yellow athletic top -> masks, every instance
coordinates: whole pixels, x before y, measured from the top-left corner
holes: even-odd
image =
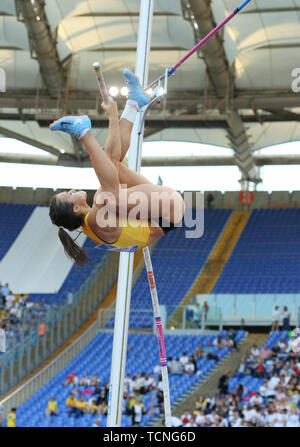
[[[16,427],[16,417],[15,413],[12,412],[8,414],[7,419],[7,427]]]
[[[139,249],[146,247],[148,243],[150,234],[150,228],[147,222],[141,221],[131,220],[126,217],[122,217],[122,229],[119,238],[116,242],[110,244],[100,239],[91,229],[88,223],[89,212],[85,217],[83,226],[81,228],[83,233],[91,239],[98,244],[99,248],[102,248],[109,251],[115,251],[119,252],[124,251],[129,252],[133,252]],[[131,225],[131,222],[134,222],[134,225]]]

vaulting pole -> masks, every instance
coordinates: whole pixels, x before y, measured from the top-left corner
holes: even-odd
[[[117,427],[121,426],[123,395],[128,333],[131,292],[134,254],[122,252],[120,256],[116,306],[114,332],[112,360],[107,425],[109,427]],[[135,74],[139,77],[142,86],[146,87],[148,79],[149,60],[153,11],[154,0],[140,0],[140,14],[136,64]],[[129,168],[138,171],[140,170],[143,138],[143,132],[139,133],[140,120],[142,119],[142,113],[138,112],[135,124],[132,133],[128,164]]]

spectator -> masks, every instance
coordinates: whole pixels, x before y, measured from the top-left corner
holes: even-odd
[[[148,377],[146,377],[144,384],[146,392],[147,393],[151,392],[153,388],[156,384],[156,379],[153,374],[154,373],[150,373]],[[178,363],[180,364],[179,360]]]
[[[279,323],[280,317],[279,306],[275,306],[275,308],[272,314],[272,326],[271,331],[279,331]]]
[[[189,410],[185,410],[182,416],[181,415],[181,419],[182,425],[183,425],[187,424],[191,419],[192,415],[190,414]]]
[[[203,352],[202,346],[203,345],[199,344],[195,352],[194,353],[195,358],[200,359],[202,358]]]
[[[196,406],[196,411],[205,411],[209,406],[208,399],[207,401],[203,395],[200,395],[197,401],[196,400],[195,408]]]
[[[213,342],[213,346],[216,348],[223,348],[224,346],[221,336],[218,336]]]
[[[272,352],[269,348],[267,344],[265,344],[263,348],[260,351],[260,357],[264,360],[270,358],[272,356]]]
[[[193,316],[194,324],[196,328],[200,328],[201,326],[201,307],[199,303],[197,302],[193,311]]]
[[[277,358],[277,357],[281,350],[279,344],[277,343],[275,343],[272,349],[272,354],[273,352],[272,356],[273,358]]]
[[[16,427],[16,413],[17,409],[16,408],[12,408],[10,413],[8,414],[7,419],[7,427]]]
[[[10,291],[9,286],[9,285],[7,282],[4,287],[3,285],[1,288],[1,293],[2,297],[6,298]]]
[[[13,306],[15,299],[15,298],[11,291],[10,290],[5,299],[6,307],[7,310],[10,310]]]
[[[190,357],[190,361],[193,363],[194,367],[194,372],[196,373],[198,369],[197,363],[195,357],[193,353]]]
[[[195,367],[192,361],[191,362],[190,358],[186,364],[185,362],[184,369],[185,374],[192,375],[195,373]]]
[[[189,359],[186,352],[183,352],[183,353],[179,360],[180,362],[183,366],[184,368],[184,366],[189,360]]]
[[[90,426],[93,427],[100,427],[101,425],[100,424],[100,420],[99,419],[95,419],[92,425]]]
[[[230,338],[228,334],[225,338],[224,343],[225,346],[229,348],[233,348],[234,344],[232,340]]]
[[[96,405],[97,405],[99,410],[99,414],[107,414],[108,406],[108,402],[105,389],[102,389],[96,401]]]
[[[87,411],[87,404],[84,399],[84,396],[81,396],[78,402],[78,399],[75,404],[76,411],[74,413],[76,418],[77,418],[84,415]]]
[[[26,302],[26,309],[28,310],[32,309],[32,308],[34,305],[33,301],[31,300],[33,299],[28,298]]]
[[[257,357],[258,358],[260,354],[260,352],[256,344],[254,344],[250,351],[250,355],[253,360],[256,361]]]
[[[48,405],[46,411],[46,416],[57,416],[58,414],[57,402],[56,402],[54,397],[51,397],[49,401],[48,400]]]
[[[182,425],[181,419],[177,418],[179,417],[172,416],[171,420],[172,422],[172,427],[181,427]]]
[[[71,393],[67,399],[66,402],[66,407],[70,410],[69,414],[72,415],[77,413],[77,409],[76,405],[77,401],[76,397]]]
[[[71,384],[77,386],[79,383],[79,379],[76,375],[76,372],[72,372],[72,374],[67,376],[64,384],[66,386]]]
[[[203,306],[204,318],[205,316],[205,322],[207,319],[207,315],[209,311],[209,307],[207,301],[204,301]]]
[[[207,359],[211,360],[215,360],[218,361],[219,357],[213,354],[214,348],[211,344],[211,343],[212,342],[208,341],[206,346],[204,347],[203,351],[206,355],[207,353]]]
[[[97,374],[94,374],[92,378],[91,377],[91,381],[90,386],[95,387],[97,387],[99,385],[100,381]]]
[[[140,426],[140,423],[141,425],[143,419],[143,415],[147,413],[146,412],[144,404],[139,400],[137,400],[137,401],[133,407],[132,410],[133,410],[132,417],[132,426]]]
[[[191,417],[188,423],[184,424],[184,427],[197,427],[198,425],[196,421],[196,415],[194,414],[192,415],[191,416]]]
[[[96,403],[96,400],[93,398],[92,397],[88,403],[87,410],[88,413],[93,414],[94,414],[94,415],[99,413],[99,411],[98,407]]]
[[[91,380],[89,377],[89,375],[86,375],[85,377],[79,380],[79,385],[84,386],[90,386]]]
[[[228,332],[228,337],[229,335],[230,340],[232,340],[233,344],[233,348],[238,351],[238,347],[236,341],[236,335],[235,331],[231,328]]]
[[[228,372],[222,376],[221,377],[219,380],[219,386],[218,384],[219,392],[223,394],[227,394],[228,390],[228,384],[230,376],[230,373]]]
[[[170,355],[170,357],[168,357],[167,362],[167,367],[169,374],[172,366],[173,359]]]
[[[290,314],[286,305],[285,307],[284,305],[283,310],[283,325],[282,330],[287,331],[289,331],[290,327]]]
[[[279,345],[281,352],[286,352],[288,348],[288,345],[283,337],[282,337],[280,341]]]
[[[238,368],[239,379],[240,378],[242,378],[245,374],[249,374],[249,370],[245,355],[243,356],[241,360],[241,362]]]
[[[260,359],[257,366],[255,370],[254,377],[259,378],[264,378],[265,373],[265,369],[263,360],[261,359]]]
[[[177,359],[172,362],[172,365],[170,369],[170,374],[175,374],[180,375],[178,374],[183,374],[184,370],[184,368],[182,364],[179,359],[178,357]]]

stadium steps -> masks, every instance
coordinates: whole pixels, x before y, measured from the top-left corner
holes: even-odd
[[[195,411],[195,403],[198,396],[203,395],[206,397],[210,397],[216,394],[218,390],[219,379],[228,372],[235,373],[241,362],[242,357],[255,345],[260,346],[268,339],[268,334],[246,334],[238,345],[239,350],[232,353],[228,353],[221,361],[216,364],[211,373],[195,384],[193,388],[174,405],[174,416],[180,417],[187,408],[191,411]]]
[[[210,371],[196,383],[172,405],[172,415],[180,418],[185,410],[194,411],[196,399],[199,395],[203,395],[207,397],[214,395],[217,391],[218,387],[219,379],[222,375],[229,371],[234,371],[239,366],[241,359],[254,344],[261,345],[267,338],[267,334],[259,334],[248,335],[247,332],[238,344],[238,352],[229,353],[214,366],[211,371]],[[164,416],[159,416],[151,421],[148,426],[156,427],[163,426],[164,422]]]
[[[167,326],[177,324],[182,321],[183,306],[187,306],[194,294],[210,294],[218,280],[223,270],[235,247],[240,236],[246,225],[250,215],[250,212],[233,212],[207,260],[188,292],[179,305],[181,307],[176,310],[169,320]]]

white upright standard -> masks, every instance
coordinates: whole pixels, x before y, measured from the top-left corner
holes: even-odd
[[[121,427],[124,380],[127,348],[130,304],[131,294],[134,253],[122,253],[120,256],[117,293],[113,345],[108,412],[107,427]],[[149,65],[149,60],[153,11],[154,0],[140,0],[140,13],[136,65],[135,73],[139,77],[141,85],[145,88],[147,86]],[[129,160],[128,167],[134,170],[140,171],[143,136],[143,131],[139,135],[140,122],[143,114],[139,112],[133,129],[129,154]]]

